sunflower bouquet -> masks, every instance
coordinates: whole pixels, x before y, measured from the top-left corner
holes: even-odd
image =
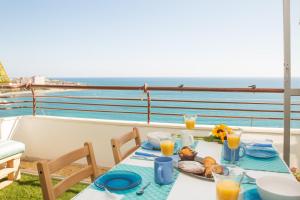
[[[215,125],[215,126],[212,131],[212,134],[209,136],[203,139],[206,141],[210,142],[214,142],[223,143],[227,138],[227,133],[230,134],[234,131],[231,130],[233,129],[228,126],[224,124],[218,124],[220,125]]]

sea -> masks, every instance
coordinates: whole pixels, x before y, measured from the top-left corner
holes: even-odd
[[[272,118],[283,117],[283,112],[260,112],[238,111],[214,110],[212,108],[254,109],[271,110],[283,110],[283,105],[259,105],[237,104],[211,103],[163,102],[152,101],[150,106],[158,106],[191,107],[200,109],[158,108],[151,108],[151,122],[172,123],[183,123],[183,114],[198,114],[197,124],[202,125],[214,125],[222,123],[232,126],[274,127],[283,127],[283,120],[266,120],[235,118],[210,118],[204,116],[232,116],[263,117]],[[141,86],[146,83],[150,86],[178,86],[182,85],[186,86],[209,87],[239,87],[244,88],[254,84],[258,88],[283,88],[283,78],[256,78],[250,77],[236,78],[220,78],[222,77],[206,78],[175,77],[173,78],[154,78],[144,77],[134,78],[130,77],[124,78],[82,78],[78,77],[68,78],[58,78],[56,77],[51,79],[56,79],[88,85],[125,86]],[[90,110],[104,110],[128,112],[147,112],[147,108],[129,107],[119,107],[95,105],[81,105],[75,104],[71,105],[51,103],[43,103],[40,101],[51,101],[98,104],[115,104],[138,105],[147,105],[146,96],[142,91],[134,91],[80,90],[77,91],[71,90],[60,92],[50,92],[46,95],[57,96],[77,96],[120,98],[138,98],[138,101],[110,100],[96,100],[53,98],[37,98],[37,107],[60,108]],[[163,91],[150,91],[151,99],[199,100],[200,101],[228,101],[251,102],[283,102],[283,94],[254,93],[232,93],[210,92],[185,92]],[[147,121],[147,115],[143,114],[96,112],[87,112],[67,110],[56,110],[37,108],[37,115],[44,115],[85,118],[136,121]],[[1,116],[32,115],[32,109],[25,108],[23,109],[13,109],[0,112]],[[300,97],[293,97],[292,102],[299,105],[293,105],[292,110],[297,112],[291,113],[292,118],[300,119]],[[300,78],[294,78],[292,82],[292,87],[296,88],[300,88]],[[292,120],[291,123],[292,128],[300,128],[300,121]],[[172,113],[179,114],[178,116],[162,115],[157,115],[154,113]],[[29,98],[19,98],[22,100]],[[25,103],[19,105],[29,105]]]

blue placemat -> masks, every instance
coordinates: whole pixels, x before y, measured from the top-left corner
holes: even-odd
[[[142,183],[138,186],[135,188],[128,190],[115,192],[119,194],[125,195],[125,197],[121,199],[124,200],[133,200],[137,199],[150,200],[156,199],[155,200],[166,200],[178,176],[178,172],[175,168],[174,171],[174,181],[172,184],[168,185],[159,185],[155,183],[154,178],[154,168],[150,167],[143,167],[132,165],[123,164],[119,164],[110,171],[119,170],[126,170],[134,172],[138,174],[142,177]],[[147,188],[142,196],[140,196],[136,195],[136,192],[148,182],[151,182],[151,185]],[[91,187],[97,190],[97,186],[96,188],[92,183]]]
[[[288,168],[280,157],[278,156],[271,158],[264,159],[260,158],[251,157],[251,156],[246,155],[242,158],[240,158],[239,163],[239,167],[240,167],[247,170],[251,170],[266,171],[282,173],[289,173],[289,169]],[[223,159],[223,152],[222,150],[221,163],[223,164],[227,164],[228,162]]]

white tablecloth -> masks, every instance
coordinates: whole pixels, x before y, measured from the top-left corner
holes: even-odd
[[[216,196],[215,185],[214,183],[199,179],[180,173],[177,178],[169,195],[167,199],[170,200],[182,200],[186,199],[191,200],[216,200]],[[196,147],[196,152],[197,150],[199,156],[204,157],[208,155],[214,157],[218,161],[220,160],[221,156],[222,145],[212,142],[199,141]],[[130,159],[130,156],[120,163],[148,167],[153,167],[153,161],[149,161],[139,160]],[[88,189],[84,190],[78,195],[73,199],[78,200],[83,200],[90,196],[95,196],[94,191],[92,192]],[[274,174],[283,176],[287,176],[291,177],[291,174],[286,174],[270,172],[263,172],[255,171],[258,175]],[[102,199],[104,200],[107,198],[103,198],[99,195],[98,199]],[[102,194],[100,191],[95,191]],[[158,152],[157,155],[161,155]]]

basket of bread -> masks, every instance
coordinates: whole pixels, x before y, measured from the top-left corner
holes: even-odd
[[[214,173],[221,174],[225,174],[225,175],[229,173],[229,171],[226,167],[219,164],[216,161],[213,157],[209,156],[203,157],[204,158],[196,157],[197,153],[192,149],[189,147],[183,147],[178,153],[180,159],[178,163],[178,170],[182,172],[204,180],[214,181],[212,173],[212,168],[214,169]]]

